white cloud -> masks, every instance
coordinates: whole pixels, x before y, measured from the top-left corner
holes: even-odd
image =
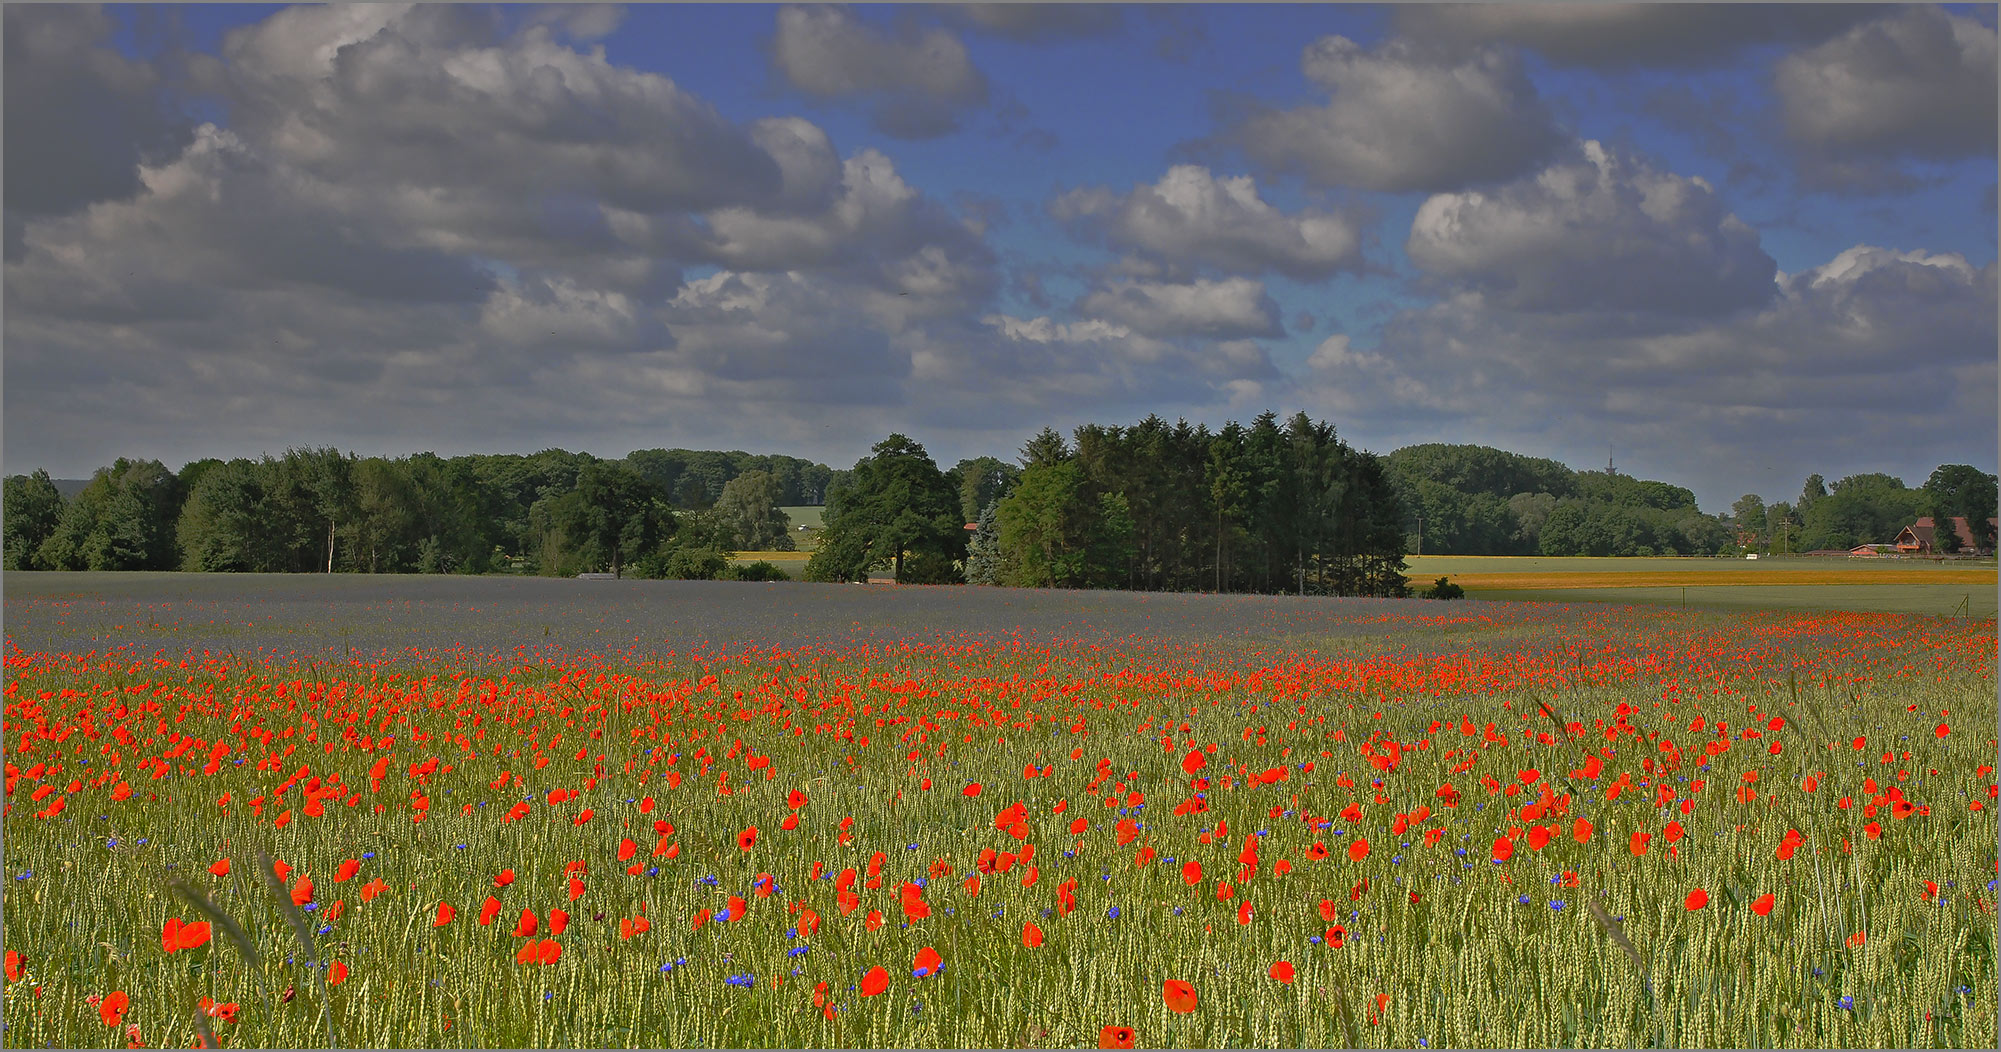
[[[1776,264],[1761,248],[1758,234],[1726,209],[1707,181],[1657,170],[1642,160],[1620,156],[1595,141],[1583,143],[1581,158],[1552,165],[1536,175],[1488,191],[1435,195],[1422,204],[1414,217],[1406,249],[1413,264],[1454,287],[1479,291],[1501,308],[1545,312],[1648,312],[1687,317],[1715,316],[1763,304],[1773,296]]]
[[[1239,272],[1275,271],[1302,278],[1322,277],[1361,264],[1360,231],[1354,217],[1309,209],[1289,217],[1263,200],[1252,176],[1217,177],[1200,165],[1177,165],[1152,186],[1140,185],[1122,196],[1102,187],[1074,190],[1055,198],[1050,212],[1088,236],[1100,237],[1116,249],[1154,253],[1173,262],[1199,263]]]
[[[986,103],[988,88],[984,76],[972,64],[963,44],[951,32],[936,28],[893,37],[866,24],[845,8],[788,6],[779,10],[771,50],[773,63],[786,80],[801,91],[820,98],[868,97],[876,103],[875,123],[879,130],[903,138],[931,138],[955,130],[959,110]]]
[[[1279,170],[1296,171],[1314,183],[1386,191],[1438,191],[1519,175],[1547,157],[1563,142],[1551,116],[1511,50],[1485,46],[1464,57],[1427,49],[1407,39],[1391,38],[1369,50],[1342,36],[1326,36],[1305,48],[1301,66],[1307,77],[1333,94],[1328,105],[1252,113],[1226,134],[1258,161]]]
[[[1157,337],[1202,336],[1217,339],[1282,336],[1276,303],[1267,295],[1262,282],[1250,278],[1235,277],[1218,280],[1200,279],[1185,283],[1120,280],[1089,293],[1078,305],[1079,312],[1118,323],[1140,333]]]

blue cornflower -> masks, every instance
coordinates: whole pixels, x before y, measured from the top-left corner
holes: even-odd
[[[332,925],[328,924],[323,926],[317,930],[316,934],[323,935],[333,931]]]
[[[918,850],[920,846],[918,843],[912,843],[907,846],[906,850]]]
[[[108,848],[117,846],[118,842],[115,838],[107,840],[107,846]]]
[[[657,876],[659,871],[657,866],[653,867],[649,867],[646,872],[648,876]]]
[[[707,875],[697,880],[698,885],[699,884],[715,887],[718,883],[717,877],[713,875]]]
[[[1296,810],[1287,810],[1282,813],[1282,817],[1289,818],[1296,817],[1297,813]]]
[[[1561,874],[1555,874],[1550,877],[1549,882],[1553,885],[1559,884],[1561,880]]]
[[[1523,905],[1528,905],[1531,901],[1530,895],[1525,894],[1521,894],[1517,899],[1518,904]]]
[[[304,912],[313,912],[317,910],[318,906],[317,902],[309,902],[303,905]]]
[[[369,851],[371,852],[364,852],[362,859],[367,860],[372,859],[377,856],[375,852]]]
[[[787,950],[786,954],[788,958],[803,956],[810,952],[810,946],[801,945]]]
[[[144,845],[148,843],[148,838],[138,838],[135,843],[139,845]]]
[[[912,883],[919,888],[923,888],[928,886],[928,880],[924,877],[918,877],[913,879]]]
[[[462,850],[467,850],[467,844],[454,844],[455,849]]]
[[[1112,906],[1108,908],[1107,915],[1110,919],[1117,919],[1120,915],[1120,909],[1116,906]]]
[[[18,881],[25,881],[33,877],[33,870],[25,870],[14,878]]]
[[[1400,865],[1403,860],[1403,856],[1400,854],[1392,856],[1391,860],[1393,864]]]
[[[1852,1011],[1854,1007],[1853,996],[1845,995],[1839,999],[1839,1007],[1844,1010]]]
[[[1179,916],[1183,915],[1183,907],[1176,906],[1173,911],[1175,916]]]
[[[797,931],[797,927],[786,929],[786,934],[787,938],[798,939]]]
[[[1550,908],[1554,911],[1560,911],[1565,907],[1566,903],[1562,900],[1552,900],[1550,903]]]

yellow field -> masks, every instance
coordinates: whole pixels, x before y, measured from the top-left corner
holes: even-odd
[[[1531,573],[1468,573],[1449,576],[1452,582],[1468,589],[1584,589],[1719,586],[1951,584],[1997,586],[1995,569],[1943,569],[1921,570],[1871,569],[1829,569],[1797,569],[1655,572],[1606,571],[1602,572],[1574,571]],[[1413,586],[1428,586],[1436,579],[1413,575],[1409,578]]]

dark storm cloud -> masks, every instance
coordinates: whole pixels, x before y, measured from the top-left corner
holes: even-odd
[[[1804,181],[1809,185],[1838,189],[1898,188],[1913,181],[1894,162],[1909,160],[1937,162],[1994,155],[1997,147],[1997,31],[1976,20],[1932,7],[1909,7],[1854,28],[1815,47],[1787,55],[1776,64],[1773,81],[1786,134],[1797,152]]]
[[[146,63],[125,59],[107,45],[113,20],[96,5],[8,5],[4,11],[5,255],[10,260],[18,256],[26,222],[35,217],[68,214],[91,203],[128,197],[139,189],[139,164],[169,157],[188,142],[193,123],[171,111],[161,98],[161,74]]]
[[[1638,67],[1677,68],[1713,67],[1731,61],[1748,48],[1761,45],[1808,43],[1824,39],[1889,9],[1889,5],[1865,4],[1681,3],[1631,4],[1567,3],[1411,4],[1396,6],[1393,20],[1399,31],[1425,41],[1461,47],[1504,42],[1534,50],[1552,64],[1615,70]]]

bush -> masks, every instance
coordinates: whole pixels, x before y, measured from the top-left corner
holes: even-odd
[[[1432,599],[1451,600],[1464,598],[1464,590],[1459,586],[1450,582],[1448,578],[1443,576],[1438,578],[1433,587],[1424,591],[1421,597]]]
[[[721,578],[727,580],[758,582],[791,581],[791,576],[773,563],[765,560],[760,560],[748,564],[729,567],[722,572]]]

